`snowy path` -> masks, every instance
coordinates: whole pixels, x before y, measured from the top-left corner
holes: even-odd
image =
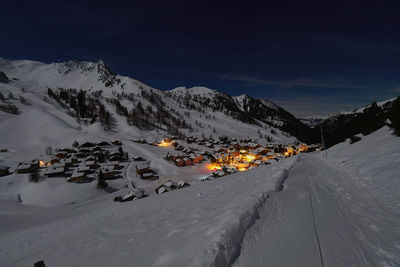
[[[368,192],[365,188],[361,190],[353,177],[315,155],[308,155],[302,157],[294,166],[290,172],[283,191],[274,193],[260,212],[261,219],[247,232],[241,250],[241,255],[235,262],[235,266],[400,266],[400,232],[399,213],[392,207],[385,206],[381,199],[385,196],[376,196],[374,192]]]

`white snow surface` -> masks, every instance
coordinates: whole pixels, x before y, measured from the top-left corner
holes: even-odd
[[[50,266],[68,266],[73,265],[82,266],[181,266],[194,266],[207,265],[226,266],[238,255],[241,241],[245,232],[257,219],[257,208],[267,201],[268,193],[276,189],[287,174],[288,170],[296,158],[292,158],[287,160],[199,184],[186,188],[125,203],[118,203],[111,201],[110,196],[97,198],[80,204],[60,206],[55,208],[41,208],[23,205],[10,200],[0,200],[0,236],[0,266],[31,266],[35,262],[42,259]]]
[[[394,136],[389,128],[384,127],[351,146],[347,141],[319,153],[303,154],[248,171],[238,173],[207,182],[194,184],[190,187],[125,203],[112,202],[112,194],[92,196],[75,204],[41,207],[19,204],[7,189],[14,186],[10,180],[13,176],[0,178],[0,189],[0,266],[30,266],[40,259],[50,266],[224,266],[234,265],[239,266],[396,266],[400,264],[399,251],[400,229],[399,220],[400,210],[398,176],[400,172],[399,156],[400,139]]]
[[[351,145],[347,141],[322,152],[297,156],[244,172],[237,173],[210,181],[201,182],[203,165],[179,168],[162,159],[167,152],[173,152],[171,147],[162,148],[130,142],[132,138],[161,139],[165,134],[154,131],[143,131],[127,125],[124,119],[116,116],[118,125],[114,132],[105,132],[98,123],[86,126],[78,124],[55,100],[43,98],[48,86],[104,91],[104,96],[111,96],[113,90],[135,92],[151,89],[158,93],[162,92],[133,79],[117,75],[124,87],[107,87],[99,79],[97,68],[103,68],[103,63],[82,62],[69,64],[68,69],[64,63],[45,64],[32,61],[9,61],[0,59],[0,68],[11,80],[9,84],[0,83],[0,92],[6,97],[10,91],[17,98],[24,96],[31,105],[23,105],[17,99],[5,100],[19,107],[21,114],[16,115],[0,112],[0,148],[9,150],[0,154],[0,164],[15,168],[18,162],[44,157],[45,146],[68,147],[74,142],[123,140],[125,151],[146,158],[151,168],[156,169],[161,181],[144,181],[135,176],[135,164],[131,162],[125,168],[122,179],[107,182],[119,192],[111,193],[97,190],[95,183],[81,184],[69,184],[62,178],[48,178],[36,184],[30,183],[27,174],[14,174],[0,178],[0,266],[32,266],[35,261],[44,260],[47,266],[226,266],[233,264],[240,266],[400,266],[400,178],[400,138],[394,136],[387,126]],[[205,119],[203,114],[191,110],[190,119],[195,127],[195,119],[203,125],[193,135],[214,135],[214,127],[219,134],[240,138],[248,136],[257,139],[257,130],[264,131],[263,127],[245,124],[216,111],[215,120]],[[190,187],[156,195],[153,188],[172,177],[190,182]],[[151,196],[126,203],[112,202],[114,196],[127,194],[132,188],[132,182]],[[277,130],[276,142],[292,143],[294,138],[286,136]],[[177,91],[208,94],[210,89],[173,89]],[[166,106],[171,106],[183,113],[172,99],[165,98]],[[110,105],[107,110],[115,113]]]
[[[240,257],[235,262],[234,266],[400,266],[400,223],[399,180],[400,168],[399,155],[400,139],[392,135],[390,129],[385,127],[370,135],[364,137],[361,141],[351,145],[347,142],[339,144],[319,154],[303,155],[293,166],[289,174],[282,192],[274,193],[260,211],[260,219],[245,235]]]

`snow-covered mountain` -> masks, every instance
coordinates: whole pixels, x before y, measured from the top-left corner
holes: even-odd
[[[177,153],[173,146],[163,147],[131,141],[138,137],[150,141],[174,134],[181,136],[227,136],[239,138],[250,137],[260,143],[292,143],[297,139],[288,133],[319,142],[319,127],[309,128],[272,102],[244,95],[233,97],[205,87],[179,88],[167,91],[158,90],[134,79],[114,74],[103,62],[70,62],[47,64],[30,61],[11,61],[0,59],[0,164],[15,169],[19,163],[46,158],[47,146],[69,149],[74,139],[80,143],[121,140],[129,158],[117,179],[107,180],[109,191],[98,188],[97,182],[67,183],[64,177],[45,177],[37,182],[31,181],[30,174],[16,172],[0,177],[0,266],[31,266],[39,260],[50,266],[295,266],[399,266],[399,227],[400,188],[398,176],[400,169],[399,139],[386,124],[399,129],[399,98],[366,107],[347,114],[335,115],[322,123],[328,144],[344,141],[325,151],[302,154],[287,158],[280,156],[264,165],[209,181],[202,179],[211,175],[207,164],[179,167],[164,159],[167,154]],[[169,179],[184,179],[190,187],[159,195],[155,189]],[[145,158],[149,167],[157,172],[159,180],[143,180],[139,174],[137,158]],[[112,201],[129,193],[133,186],[144,190],[148,197],[124,203]],[[355,134],[370,132],[355,143],[345,139]],[[198,150],[208,147],[179,140],[180,144]],[[86,164],[92,160],[82,154]],[[223,147],[220,143],[212,152]]]
[[[72,61],[48,64],[26,60],[17,60],[13,61],[0,58],[0,91],[4,99],[2,105],[14,106],[20,115],[0,113],[2,129],[8,129],[12,132],[19,128],[19,135],[4,139],[3,142],[33,142],[30,137],[34,133],[40,138],[45,138],[42,129],[57,133],[61,132],[65,135],[73,131],[72,136],[83,133],[129,138],[136,138],[140,137],[157,138],[168,135],[221,136],[225,135],[238,138],[252,137],[266,142],[289,143],[304,136],[297,131],[293,131],[294,127],[308,129],[289,113],[267,100],[259,100],[245,95],[233,97],[205,87],[184,88],[180,87],[166,91],[153,88],[135,79],[115,74],[104,62]],[[29,124],[32,131],[22,130]]]
[[[307,116],[300,118],[299,119],[299,120],[310,127],[314,127],[319,124],[323,122],[324,120],[329,118],[330,117],[334,115],[309,115],[311,116]]]
[[[314,127],[317,132],[321,126],[324,133],[326,145],[329,147],[345,140],[355,135],[360,134],[366,135],[371,133],[386,125],[390,126],[400,133],[400,97],[398,97],[379,102],[375,102],[362,108],[359,108],[351,112],[344,112],[330,117]]]

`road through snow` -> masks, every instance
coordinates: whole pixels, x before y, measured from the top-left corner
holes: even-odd
[[[400,233],[398,209],[385,205],[386,202],[381,201],[384,196],[378,196],[373,192],[368,192],[365,187],[361,189],[349,174],[335,166],[330,165],[316,154],[303,155],[293,166],[285,183],[284,189],[280,192],[272,193],[270,198],[260,212],[260,220],[246,233],[240,255],[235,262],[234,266],[400,266]]]

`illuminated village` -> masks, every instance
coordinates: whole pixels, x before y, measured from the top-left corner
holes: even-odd
[[[272,160],[278,161],[279,159],[293,156],[302,153],[322,150],[320,145],[309,145],[304,144],[290,145],[281,145],[271,144],[263,146],[250,139],[243,139],[239,140],[233,139],[228,139],[216,141],[212,139],[199,139],[195,137],[188,137],[188,143],[198,145],[196,146],[185,148],[181,145],[173,138],[167,138],[159,142],[150,144],[162,147],[174,147],[176,151],[180,151],[182,153],[173,155],[169,153],[164,158],[179,167],[191,166],[199,163],[206,162],[206,166],[212,173],[210,177],[206,177],[204,180],[220,177],[239,171],[245,171],[264,164],[270,164]],[[220,147],[211,151],[203,149],[204,147],[208,149],[216,147]]]

